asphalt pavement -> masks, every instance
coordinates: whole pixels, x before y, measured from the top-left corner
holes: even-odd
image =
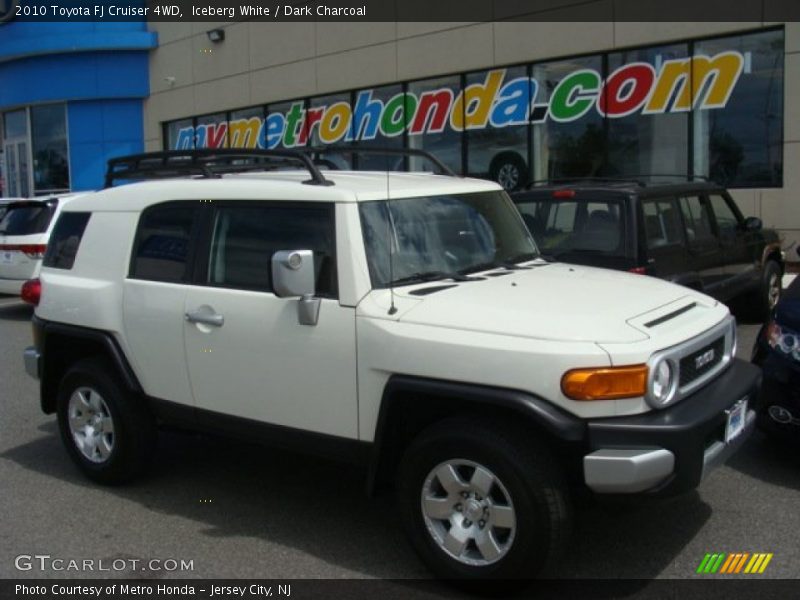
[[[25,374],[20,353],[30,342],[30,308],[11,298],[0,299],[0,578],[36,577],[293,578],[425,578],[429,576],[405,541],[391,495],[367,499],[360,471],[260,447],[178,432],[162,433],[153,472],[133,485],[102,488],[84,479],[70,462],[59,439],[54,417],[39,412],[37,383]],[[797,578],[800,571],[800,453],[775,446],[757,432],[728,464],[713,472],[695,492],[667,501],[623,504],[587,503],[577,507],[576,529],[568,553],[556,575],[566,578],[692,578],[706,552],[767,552],[775,555],[761,578]],[[94,570],[55,570],[18,556],[50,555],[51,559],[93,560]],[[748,357],[757,329],[754,324],[739,327],[739,354]],[[171,561],[191,563],[191,570],[172,569]],[[123,569],[97,572],[100,559],[106,567],[126,565]]]

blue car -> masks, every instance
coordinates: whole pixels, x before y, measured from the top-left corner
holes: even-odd
[[[785,290],[770,319],[761,327],[753,350],[752,361],[763,369],[763,379],[758,420],[761,429],[775,437],[800,441],[800,276]]]

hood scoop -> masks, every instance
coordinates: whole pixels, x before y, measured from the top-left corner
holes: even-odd
[[[684,306],[643,324],[647,328],[653,328],[665,323],[691,310],[697,306],[697,302],[692,302]]]

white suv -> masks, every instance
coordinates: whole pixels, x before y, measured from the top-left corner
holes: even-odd
[[[557,559],[569,538],[571,493],[577,488],[601,494],[669,495],[690,489],[734,451],[752,430],[759,369],[735,358],[735,323],[725,306],[700,293],[649,277],[549,262],[543,258],[505,192],[495,183],[430,174],[320,171],[302,153],[295,156],[309,171],[262,172],[238,159],[241,150],[142,155],[115,162],[111,178],[174,177],[113,187],[70,202],[58,222],[41,274],[41,292],[34,318],[34,346],[25,351],[26,370],[41,381],[41,409],[56,414],[67,451],[85,474],[100,482],[120,482],[140,472],[155,447],[158,424],[173,423],[356,462],[366,467],[370,491],[394,482],[399,496],[399,512],[416,550],[433,571],[445,578],[526,577]],[[175,178],[181,170],[205,175]]]
[[[18,199],[0,208],[3,213],[0,223],[0,294],[8,294],[19,295],[23,285],[28,280],[38,276],[51,231],[61,210],[67,203],[82,194],[66,195],[27,199]]]

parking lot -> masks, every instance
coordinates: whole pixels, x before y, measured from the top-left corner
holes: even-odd
[[[403,537],[391,496],[367,499],[361,473],[270,449],[179,433],[162,433],[156,463],[149,477],[128,487],[102,488],[88,482],[75,469],[62,448],[54,417],[39,412],[37,384],[23,371],[21,353],[30,342],[30,308],[10,297],[0,298],[0,561],[0,577],[121,576],[127,577],[416,578],[428,576]],[[800,572],[800,453],[778,448],[757,433],[730,463],[713,473],[696,492],[665,502],[637,504],[590,504],[578,507],[577,532],[557,575],[566,578],[691,578],[706,552],[767,552],[775,555],[762,577],[795,578]],[[41,570],[18,571],[16,556],[42,554],[65,559],[131,560],[191,561],[191,571],[133,567],[107,573]],[[754,324],[739,327],[739,356],[748,357],[757,328]]]

